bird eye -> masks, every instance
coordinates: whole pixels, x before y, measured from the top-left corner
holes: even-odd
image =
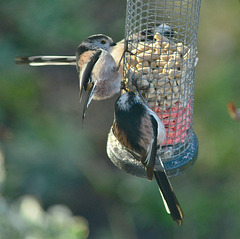
[[[101,44],[106,44],[106,40],[101,40]]]

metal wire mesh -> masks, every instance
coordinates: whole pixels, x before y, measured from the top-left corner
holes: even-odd
[[[162,152],[163,160],[172,159],[172,155],[176,157],[183,153],[187,148],[192,137],[192,114],[193,110],[194,78],[195,68],[197,60],[196,56],[197,50],[197,39],[200,4],[201,0],[161,0],[129,0],[127,6],[126,31],[126,40],[129,50],[135,54],[125,58],[124,69],[124,76],[127,88],[132,88],[132,80],[136,80],[148,104],[159,116],[162,120],[166,129],[167,139],[165,145],[180,145],[174,148],[174,155],[169,151],[169,147],[163,147]]]
[[[196,159],[198,144],[197,139],[193,131],[192,126],[194,95],[194,81],[195,69],[197,62],[197,44],[198,26],[201,0],[127,0],[127,7],[125,37],[125,41],[131,54],[126,55],[124,59],[123,80],[123,84],[126,90],[136,91],[136,84],[140,88],[142,96],[146,99],[147,104],[157,113],[165,126],[167,138],[159,152],[164,163],[170,168],[176,168],[184,165],[190,160]]]

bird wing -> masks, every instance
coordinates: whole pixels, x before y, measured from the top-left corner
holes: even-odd
[[[142,154],[138,153],[132,149],[129,148],[129,145],[127,141],[127,137],[125,133],[123,132],[125,131],[119,130],[119,129],[115,121],[115,119],[112,127],[112,131],[117,140],[123,145],[121,146],[124,146],[127,151],[132,154],[133,157],[139,161],[140,161],[141,155]]]
[[[147,176],[148,179],[151,180],[152,180],[153,176],[155,162],[157,154],[157,144],[158,128],[158,124],[155,118],[151,115],[150,114],[151,123],[152,121],[153,134],[153,138],[149,147],[145,155],[142,156],[141,161],[146,168]]]
[[[80,100],[81,102],[83,88],[84,88],[86,92],[88,89],[89,83],[91,83],[91,74],[94,67],[94,66],[100,57],[100,56],[102,52],[101,50],[88,50],[79,55],[77,61],[77,66],[79,70],[79,78],[80,96]]]
[[[82,119],[83,120],[84,120],[86,113],[88,107],[90,103],[91,102],[94,95],[94,90],[96,86],[96,84],[92,83],[89,89],[88,88],[88,93],[86,98],[85,101],[83,110]]]

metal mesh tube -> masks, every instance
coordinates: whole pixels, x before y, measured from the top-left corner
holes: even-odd
[[[194,93],[194,85],[195,69],[197,62],[197,44],[198,26],[201,0],[127,0],[127,8],[125,34],[125,42],[131,54],[126,55],[124,59],[123,80],[123,84],[126,90],[136,91],[136,83],[139,88],[149,107],[156,112],[164,124],[167,138],[163,144],[159,153],[170,176],[177,175],[192,165],[196,158],[198,147],[198,142],[192,128]]]

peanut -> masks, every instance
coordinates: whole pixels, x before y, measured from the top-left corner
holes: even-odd
[[[132,46],[132,53],[135,55],[126,55],[126,64],[125,69],[131,71],[127,75],[127,79],[124,80],[130,84],[131,73],[135,77],[144,97],[150,99],[147,104],[151,107],[160,106],[164,108],[174,106],[177,102],[182,105],[186,105],[187,98],[186,94],[192,86],[188,81],[190,76],[190,69],[192,66],[196,66],[197,62],[196,53],[193,48],[189,47],[181,42],[176,43],[157,32],[154,37],[156,41],[138,42],[136,41],[137,44]]]

